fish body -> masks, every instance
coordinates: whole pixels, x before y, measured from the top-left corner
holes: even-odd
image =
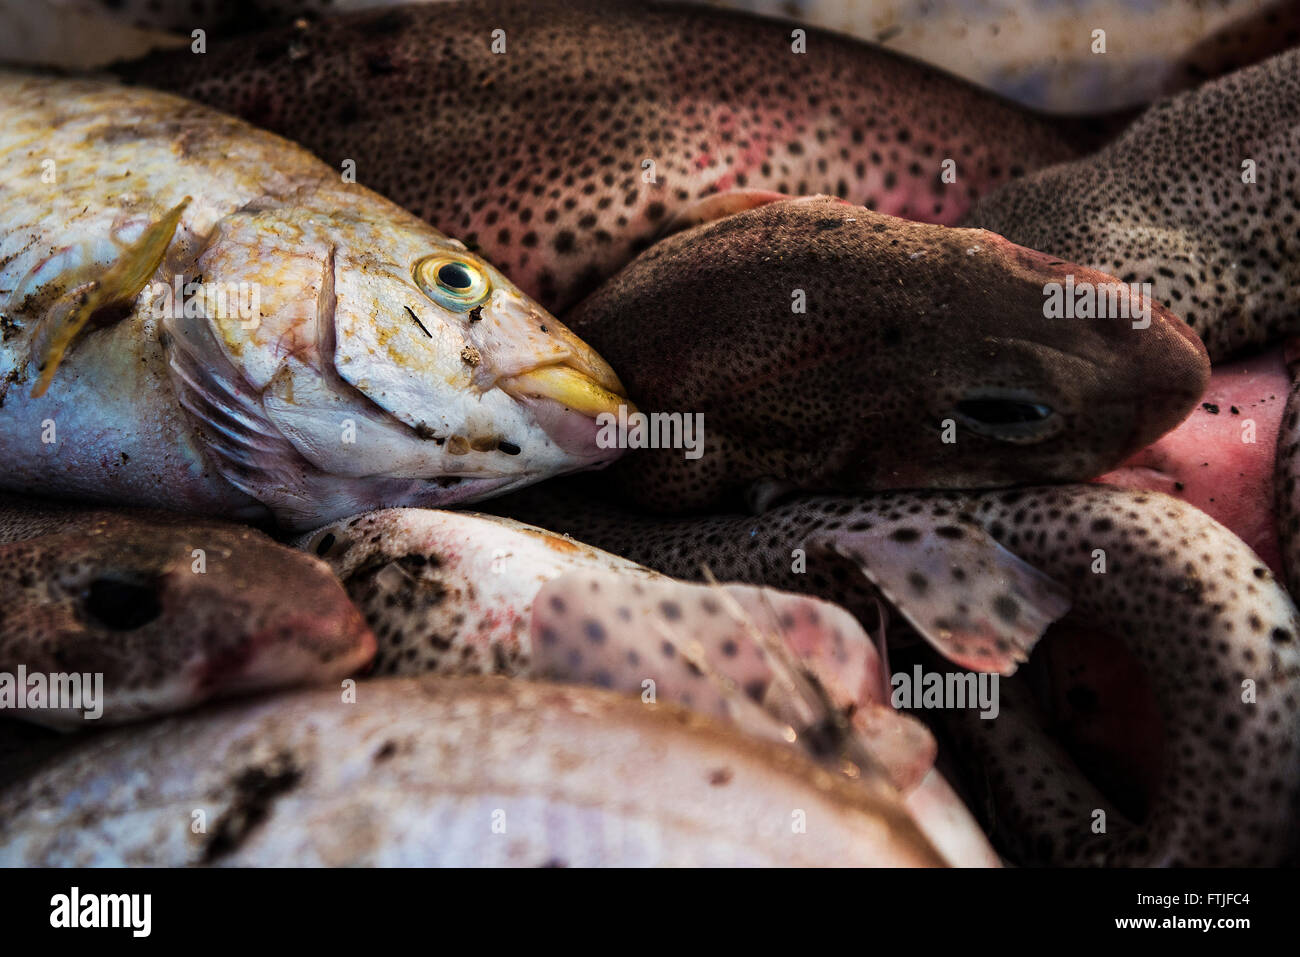
[[[691,712],[594,689],[485,678],[451,679],[427,677],[361,681],[354,703],[344,703],[336,689],[289,693],[156,723],[143,732],[104,735],[50,761],[26,780],[0,792],[0,862],[5,865],[170,866],[201,864],[240,866],[795,866],[937,866],[943,863],[885,783],[854,782],[819,767],[792,749],[739,735]],[[195,809],[204,810],[208,826],[201,834],[191,827]]]
[[[1169,305],[1201,336],[1214,363],[1282,341],[1300,331],[1300,270],[1300,237],[1294,225],[1300,208],[1294,185],[1300,151],[1300,50],[1294,49],[1154,105],[1111,144],[1092,157],[1043,170],[991,194],[973,210],[968,220],[1041,250],[1109,270],[1129,281],[1149,284],[1155,298]],[[1285,416],[1276,441],[1278,535],[1292,588],[1300,587],[1300,570],[1288,557],[1300,553],[1300,522],[1290,522],[1296,506],[1290,501],[1300,467],[1300,420]]]
[[[962,731],[959,754],[989,782],[995,812],[1013,836],[1012,858],[1026,863],[1243,865],[1280,862],[1292,847],[1300,789],[1300,630],[1294,604],[1261,560],[1232,533],[1194,507],[1157,492],[1079,485],[986,492],[920,492],[797,499],[757,516],[654,519],[540,490],[517,513],[674,575],[690,578],[704,565],[721,578],[829,596],[873,621],[877,601],[887,602],[939,652],[966,668],[1013,674],[1060,615],[1119,640],[1147,676],[1165,742],[1155,795],[1144,818],[1125,817],[1054,740],[1023,682],[1003,680],[999,716],[987,721],[965,711],[950,716]],[[1089,828],[1096,808],[1106,810],[1109,825],[1104,835]],[[980,545],[980,534],[987,534],[1003,552]]]
[[[1292,50],[1154,104],[1110,144],[1087,158],[1043,169],[980,200],[966,222],[996,231],[1014,242],[1116,275],[1127,281],[1150,284],[1154,298],[1172,308],[1203,338],[1212,362],[1297,332],[1300,312],[1296,266],[1300,259],[1300,240],[1296,232],[1295,158],[1300,152],[1300,50]]]
[[[1208,5],[1181,0],[1069,0],[1065,2],[1024,4],[1011,0],[932,0],[923,4],[892,0],[709,0],[712,4],[788,18],[855,36],[931,63],[1031,107],[1062,112],[1097,111],[1139,105],[1228,69],[1242,58],[1258,58],[1295,44],[1297,17],[1293,3],[1262,0],[1222,0]]]
[[[1198,401],[1209,379],[1209,364],[1198,338],[1168,310],[1107,276],[1012,244],[993,233],[910,222],[825,197],[777,201],[699,225],[657,242],[565,316],[570,325],[615,365],[641,412],[676,418],[677,430],[649,422],[638,445],[631,429],[625,441],[635,449],[614,470],[620,492],[636,503],[664,511],[724,507],[756,489],[858,492],[919,487],[975,488],[1038,481],[1083,480],[1105,471],[1178,424]],[[1048,291],[1072,283],[1120,290],[1124,308],[1098,319],[1047,316]],[[697,447],[685,448],[685,427],[693,423]]]
[[[831,193],[883,212],[935,222],[955,222],[978,195],[1020,173],[1075,156],[1081,147],[1079,134],[908,59],[834,34],[809,29],[799,41],[788,23],[696,7],[630,3],[493,1],[485,3],[439,3],[349,14],[209,44],[204,57],[181,51],[153,54],[120,68],[120,75],[209,103],[300,142],[330,164],[355,163],[358,179],[480,251],[547,308],[560,310],[574,303],[700,202],[730,192]]]
[[[307,683],[336,681],[366,666],[375,651],[375,638],[328,568],[320,561],[276,543],[255,530],[231,523],[142,510],[87,509],[0,496],[0,604],[4,624],[0,644],[0,671],[14,681],[22,668],[28,676],[77,675],[87,699],[96,674],[101,681],[93,707],[37,701],[35,709],[13,701],[0,714],[67,730],[119,723],[190,707],[211,698]]]
[[[603,361],[488,264],[390,203],[344,179],[291,144],[200,105],[106,81],[62,79],[8,72],[0,74],[0,195],[7,219],[0,249],[0,447],[7,466],[0,482],[9,489],[257,518],[270,512],[285,526],[307,526],[372,505],[470,500],[562,471],[601,464],[617,453],[596,447],[594,414],[620,387]]]
[[[538,678],[614,689],[652,701],[671,702],[726,721],[756,737],[799,745],[828,766],[888,778],[929,839],[954,866],[997,866],[999,862],[968,811],[934,767],[935,741],[921,723],[890,705],[884,664],[871,638],[847,611],[827,601],[750,585],[684,583],[558,534],[506,519],[444,510],[390,509],[330,524],[296,542],[330,563],[376,633],[379,642],[373,672],[382,675],[461,675],[491,673],[518,679]]]

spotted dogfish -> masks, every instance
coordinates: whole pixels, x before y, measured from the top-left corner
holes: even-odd
[[[185,49],[151,54],[118,69],[130,81],[167,89],[231,112],[302,144],[332,165],[354,164],[357,179],[480,251],[548,309],[566,309],[695,207],[740,209],[767,193],[834,194],[885,213],[949,224],[963,216],[973,199],[1013,176],[1078,155],[1088,142],[1083,125],[1041,117],[905,57],[831,33],[808,28],[802,53],[787,23],[700,7],[586,0],[489,0],[364,11],[209,44],[203,56]]]
[[[689,455],[670,428],[647,419],[656,447],[636,449],[614,468],[622,495],[657,510],[716,508],[745,494],[757,506],[790,489],[850,492],[932,487],[964,488],[1088,479],[1114,466],[1179,423],[1202,395],[1210,374],[1204,348],[1181,319],[1109,276],[1036,253],[992,233],[909,222],[826,197],[778,201],[696,226],[656,243],[564,318],[615,366],[640,410],[685,423],[703,419],[702,446]],[[1070,278],[1118,294],[1116,314],[1092,319],[1047,318],[1046,291]]]
[[[933,766],[936,744],[923,725],[890,705],[884,665],[870,637],[848,611],[825,601],[750,585],[693,584],[673,579],[571,539],[503,518],[441,510],[391,509],[332,523],[296,542],[330,564],[378,637],[373,674],[388,675],[492,673],[521,678],[544,678],[616,689],[651,700],[669,700],[730,722],[759,737],[796,742],[823,761],[887,776],[934,844],[955,865],[991,866],[998,860],[963,805]]]
[[[90,509],[0,496],[0,672],[16,680],[20,667],[28,677],[100,675],[102,680],[102,713],[87,721],[84,709],[75,707],[0,707],[0,714],[67,730],[123,722],[193,706],[208,699],[252,691],[342,679],[367,664],[375,650],[375,639],[329,569],[319,560],[276,543],[260,532],[236,524],[155,511]]]
[[[1009,674],[1026,657],[1063,602],[1072,605],[1069,620],[1114,637],[1137,660],[1151,684],[1152,711],[1165,737],[1150,805],[1143,817],[1128,818],[1111,804],[1033,717],[1020,684],[1004,681],[1003,713],[991,721],[969,718],[962,755],[987,773],[999,820],[1011,822],[1013,859],[1036,863],[1147,864],[1274,864],[1288,853],[1300,800],[1300,647],[1295,606],[1264,564],[1234,535],[1193,506],[1157,493],[1080,484],[979,493],[934,491],[795,500],[759,515],[666,520],[633,514],[566,490],[543,489],[503,503],[515,513],[686,579],[705,567],[721,578],[809,592],[841,603],[870,621],[884,599],[934,647],[961,666]],[[1107,812],[1106,832],[1092,831],[1095,810]]]

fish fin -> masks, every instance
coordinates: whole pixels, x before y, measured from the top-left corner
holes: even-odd
[[[55,301],[43,322],[32,352],[37,361],[39,376],[30,395],[35,399],[43,395],[71,345],[95,314],[109,307],[132,303],[158,268],[191,198],[186,196],[181,202],[143,232],[135,242],[126,247],[109,267],[96,276],[74,284]]]
[[[739,188],[711,194],[700,198],[678,211],[656,234],[656,240],[693,227],[774,202],[792,199],[791,195],[767,190]]]
[[[863,773],[883,774],[902,789],[920,781],[934,761],[933,739],[917,720],[893,711],[894,721],[876,713],[867,693],[879,687],[878,662],[871,643],[849,612],[819,599],[747,585],[701,585],[666,579],[648,579],[610,571],[578,570],[546,583],[533,603],[533,666],[545,677],[660,697],[733,722],[752,735],[801,743],[820,759],[845,760]],[[873,721],[856,721],[858,713],[873,715]],[[858,741],[856,734],[879,736]]]
[[[900,614],[940,653],[965,669],[1010,675],[1027,657],[1048,626],[1071,608],[1069,593],[1062,585],[1007,550],[969,518],[926,527],[918,518],[906,516],[859,531],[824,531],[809,539],[808,546],[823,546],[854,562]]]

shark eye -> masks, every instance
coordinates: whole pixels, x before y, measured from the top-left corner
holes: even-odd
[[[425,258],[417,262],[413,270],[414,279],[422,291],[436,303],[457,311],[467,311],[484,300],[492,288],[486,273],[481,267],[466,259],[439,255]]]
[[[111,630],[118,631],[128,631],[142,627],[158,618],[162,612],[156,583],[137,583],[108,578],[99,578],[90,582],[83,599],[85,612],[98,623]]]
[[[1019,397],[981,396],[957,401],[955,408],[956,418],[973,431],[992,438],[1016,444],[1030,444],[1046,440],[1059,432],[1062,425],[1060,417],[1050,406]]]

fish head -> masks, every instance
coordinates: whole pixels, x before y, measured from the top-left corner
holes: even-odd
[[[1166,308],[1109,277],[1021,248],[989,232],[907,222],[823,196],[774,202],[669,236],[645,252],[566,317],[574,329],[621,369],[632,399],[645,411],[704,413],[705,439],[697,462],[685,461],[680,450],[635,455],[618,466],[634,495],[653,482],[695,507],[714,503],[690,498],[702,487],[775,479],[798,488],[852,492],[923,487],[989,487],[1028,481],[1081,480],[1095,476],[1176,425],[1192,408],[1208,381],[1209,363],[1198,337]],[[1114,292],[1122,318],[1052,318],[1052,289],[1068,279]]]
[[[0,591],[4,597],[7,630],[0,651],[0,668],[12,673],[21,664],[28,672],[102,674],[104,719],[112,724],[190,706],[207,699],[250,691],[341,678],[363,667],[375,653],[375,638],[328,568],[314,558],[277,544],[255,530],[191,518],[139,522],[97,512],[92,517],[55,533],[0,545]],[[80,726],[81,712],[17,713],[21,716],[59,727]]]
[[[937,467],[948,462],[950,487],[996,485],[1016,481],[1073,481],[1092,477],[1175,428],[1193,409],[1209,383],[1210,366],[1204,345],[1191,328],[1143,289],[1106,274],[1027,249],[987,231],[922,226],[917,230],[930,234],[932,283],[944,292],[943,308],[918,325],[918,345],[933,357],[915,368],[917,388],[930,387],[921,407],[951,447],[931,458]],[[944,284],[942,273],[956,279]]]
[[[469,501],[559,473],[602,466],[620,453],[599,444],[598,416],[624,403],[621,382],[602,358],[492,266],[463,246],[386,203],[374,217],[348,211],[357,201],[347,194],[323,197],[312,210],[293,207],[246,208],[222,219],[195,266],[204,277],[257,290],[259,302],[242,315],[204,315],[215,343],[204,345],[198,332],[189,329],[190,379],[201,383],[191,408],[218,407],[207,419],[212,431],[229,433],[221,416],[237,403],[239,416],[266,419],[252,428],[259,435],[226,458],[259,458],[280,437],[291,445],[280,457],[304,459],[320,474],[352,483],[344,504],[312,514],[317,521],[385,505],[431,505]],[[223,362],[240,398],[232,401],[230,388],[211,387],[213,361]],[[372,496],[357,491],[369,478],[389,483]],[[288,471],[281,460],[278,469],[256,462],[263,472]]]

